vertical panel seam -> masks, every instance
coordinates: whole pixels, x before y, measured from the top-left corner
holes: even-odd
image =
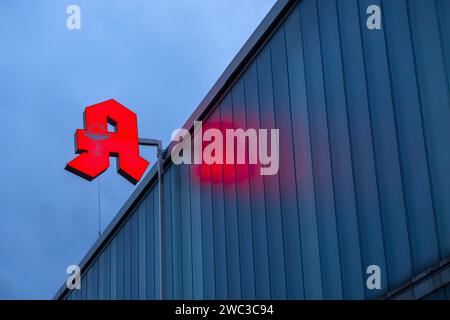
[[[253,285],[254,285],[253,289],[254,297],[256,297],[256,284],[255,269],[256,271],[255,265],[254,244],[254,240],[253,217],[253,212],[251,203],[252,203],[251,185],[250,182],[250,169],[248,164],[247,167],[247,174],[249,178],[248,182],[249,200],[250,216],[249,214],[250,221],[252,240],[251,244],[252,248],[252,259],[253,271],[252,275],[253,279]],[[246,131],[248,129],[247,116],[247,103],[246,86],[246,82],[245,80],[247,79],[248,73],[243,77],[243,82],[244,104],[245,127]],[[248,68],[247,71],[249,70]]]
[[[324,293],[324,288],[323,277],[324,269],[321,249],[320,232],[318,212],[317,205],[317,197],[316,182],[314,166],[314,160],[312,143],[311,136],[311,124],[310,107],[309,101],[307,73],[306,68],[304,69],[305,77],[305,92],[307,116],[308,127],[309,139],[310,159],[311,163],[311,172],[313,179],[314,201],[314,214],[316,218],[316,225],[318,244],[317,248],[319,252],[319,257],[321,273],[321,294],[323,299]],[[299,5],[299,14],[301,30],[302,54],[303,60],[303,64],[305,67],[305,53],[304,34],[303,21],[301,13],[302,8]]]
[[[214,243],[216,242],[215,239],[214,224],[214,220],[213,203],[214,199],[212,195],[213,193],[212,187],[213,183],[212,174],[212,167],[210,166],[208,167],[209,171],[209,193],[211,196],[211,201],[210,205],[211,213],[211,223],[210,228],[211,226],[212,244],[211,246],[212,250],[212,256],[213,264],[212,262],[213,274],[213,280],[214,278],[213,284],[214,288],[213,293],[215,299],[217,296],[217,291],[216,286],[217,288],[216,279],[216,273],[217,269],[216,269],[215,248]],[[211,128],[211,121],[212,120],[208,119],[209,124],[209,128]]]
[[[449,63],[446,58],[445,56],[444,49],[443,31],[441,23],[442,20],[439,13],[437,2],[438,1],[434,0],[435,13],[436,15],[437,23],[439,32],[437,33],[439,34],[441,53],[443,62],[445,66],[444,68],[444,72],[447,84],[446,88],[447,94],[447,98],[449,103],[448,105],[450,109],[450,85],[448,73]]]
[[[358,13],[358,25],[361,44],[362,51],[362,55],[364,71],[365,85],[367,101],[368,109],[369,123],[371,135],[372,149],[374,165],[377,194],[379,214],[381,224],[381,228],[382,244],[384,256],[384,260],[386,271],[386,280],[388,288],[390,287],[389,274],[389,268],[388,257],[386,253],[385,238],[385,224],[383,214],[383,204],[381,200],[379,180],[379,171],[377,163],[377,154],[375,141],[373,129],[372,112],[372,104],[370,100],[370,90],[368,80],[366,62],[366,51],[362,32],[361,21],[361,7],[359,1],[356,1],[357,5]]]
[[[336,206],[335,183],[334,184],[335,179],[333,167],[333,160],[331,147],[330,132],[329,122],[328,105],[327,90],[325,80],[325,74],[323,58],[323,53],[321,32],[320,19],[320,14],[318,2],[319,0],[315,0],[317,16],[318,28],[319,45],[320,51],[320,59],[322,71],[322,83],[324,91],[325,111],[327,133],[328,145],[329,158],[330,164],[331,178],[331,182],[333,193],[333,198],[334,216],[337,239],[336,239],[339,252],[338,257],[340,280],[341,292],[342,298],[344,295],[343,272],[342,273],[341,256],[340,238],[339,236],[340,232],[337,218],[336,213]]]
[[[156,253],[160,247],[160,244],[158,243],[160,239],[160,234],[158,238],[156,230],[160,229],[157,223],[158,220],[159,212],[156,211],[158,198],[156,191],[153,194],[153,221],[154,243],[154,250],[155,254],[154,265],[154,279],[155,277],[154,286],[154,299],[156,300],[160,300],[161,298],[160,294],[160,290],[156,290],[157,288],[157,283],[161,286],[160,279],[161,279],[160,275],[157,275],[157,271],[161,263],[157,260],[162,258],[161,252],[160,251],[158,256]],[[162,186],[158,185],[158,192],[160,192],[161,187]],[[158,204],[158,208],[159,210],[159,206]],[[158,271],[161,272],[161,270]]]
[[[223,202],[222,200],[223,207],[224,229],[224,235],[225,253],[224,251],[225,259],[225,268],[227,283],[226,282],[227,288],[227,298],[229,299],[230,295],[230,291],[228,279],[229,279],[228,265],[228,261],[227,248],[228,247],[227,240],[226,213],[225,206],[226,198],[225,200],[225,195],[224,184],[222,184],[221,188],[222,192],[222,196]],[[220,106],[219,113],[219,120],[220,128],[222,131],[223,127],[222,118],[223,106],[222,102]],[[224,182],[224,166],[222,166],[221,169],[221,183]]]
[[[175,172],[178,178],[178,187],[177,189],[179,190],[178,197],[179,204],[178,215],[178,221],[180,225],[180,244],[179,242],[180,258],[181,268],[179,268],[181,285],[181,297],[185,298],[184,297],[184,282],[183,263],[184,259],[183,248],[182,241],[183,243],[183,229],[181,225],[182,222],[181,211],[181,167],[178,166],[176,172]]]
[[[385,49],[387,60],[389,80],[391,95],[392,108],[392,112],[394,119],[394,125],[396,136],[396,144],[398,156],[400,173],[402,188],[402,196],[405,210],[405,214],[406,224],[408,235],[408,241],[410,252],[410,262],[414,274],[416,269],[414,259],[414,248],[412,244],[410,225],[409,210],[406,195],[406,191],[403,164],[403,156],[402,150],[400,146],[400,142],[398,125],[397,110],[395,98],[395,91],[393,86],[392,71],[390,55],[389,50],[389,45],[387,39],[386,28],[387,25],[385,21],[384,5],[384,0],[380,0],[381,11],[382,17],[382,21],[384,21],[383,34],[385,45]]]
[[[213,260],[212,267],[212,272],[214,280],[212,284],[214,287],[213,293],[215,298],[216,294],[215,278],[215,265],[214,242],[215,244],[214,237],[214,231],[213,216],[213,212],[212,181],[212,170],[210,164],[205,167],[208,169],[209,173],[208,179],[207,184],[208,182],[209,191],[211,202],[209,207],[211,214],[211,223],[210,227],[212,227],[211,231],[212,243],[211,241],[212,247],[212,256]],[[207,286],[206,272],[203,270],[203,295],[205,298],[205,293]],[[208,126],[207,124],[208,129],[211,128],[211,123],[210,119],[207,119]],[[202,248],[202,255],[203,259],[202,260],[205,267],[206,263],[204,261],[204,251]],[[203,215],[201,215],[201,221],[203,226]],[[200,203],[200,207],[202,211],[202,203]],[[200,188],[200,194],[202,198],[202,193]],[[202,236],[202,245],[204,245],[203,240]],[[201,168],[199,173],[201,176]],[[205,214],[209,214],[207,210]],[[202,234],[203,237],[203,231]]]
[[[269,297],[271,300],[272,296],[271,283],[270,262],[270,255],[268,233],[267,211],[265,183],[265,177],[262,177],[263,186],[264,202],[264,218],[266,226],[266,234],[265,238],[266,238],[267,260],[269,283]],[[256,67],[257,92],[258,102],[258,114],[260,126],[262,121],[261,118],[262,117],[261,112],[260,100],[259,79],[259,74],[258,59],[255,59]]]
[[[194,275],[193,264],[194,256],[193,251],[192,222],[192,206],[191,187],[191,179],[190,174],[191,176],[190,168],[186,169],[188,177],[187,181],[189,186],[189,217],[190,215],[189,223],[190,233],[189,231],[190,239],[190,243],[191,251],[190,249],[191,257],[191,284],[191,288],[190,292],[191,296],[190,299],[194,299]]]
[[[300,255],[301,261],[300,260],[301,266],[301,273],[302,287],[303,297],[305,297],[304,280],[303,257],[301,247],[300,225],[299,208],[298,189],[297,178],[297,174],[295,174],[297,171],[295,157],[296,152],[294,134],[294,129],[292,115],[291,87],[290,83],[289,60],[287,47],[286,30],[287,28],[283,27],[284,45],[285,54],[286,58],[285,65],[286,63],[286,71],[288,92],[289,110],[290,128],[292,139],[291,138],[293,149],[293,164],[295,184],[296,213],[297,221],[297,226],[299,234]]]
[[[411,23],[411,10],[410,5],[408,0],[404,0],[407,8],[408,23],[412,48],[413,59],[415,74],[416,85],[419,99],[420,112],[421,118],[422,129],[424,141],[425,152],[427,163],[428,174],[428,178],[430,190],[432,201],[434,226],[435,224],[436,237],[438,248],[438,253],[440,260],[442,256],[441,251],[439,229],[437,225],[437,218],[435,198],[433,184],[433,179],[431,169],[431,165],[429,157],[429,150],[427,140],[427,134],[425,126],[425,118],[423,110],[423,101],[420,86],[417,67],[416,47],[413,34],[413,29]]]
[[[172,197],[172,184],[173,166],[171,170],[166,171],[169,176],[169,179],[167,179],[168,183],[168,195],[169,201],[167,202],[170,206],[170,212],[169,217],[171,218],[166,220],[170,221],[169,227],[170,231],[170,236],[167,238],[171,240],[170,256],[172,257],[171,265],[170,266],[172,275],[171,284],[172,290],[171,295],[171,299],[174,299],[175,292],[174,275],[175,271],[174,270],[174,252],[173,247],[174,249],[173,233],[172,216],[173,212]],[[166,212],[166,216],[167,218],[167,214]]]
[[[154,279],[153,284],[153,300],[157,300],[156,284],[157,282],[156,269],[157,261],[156,256],[157,258],[156,251],[157,246],[156,239],[157,239],[155,229],[155,214],[156,216],[155,209],[155,191],[153,191],[152,194],[152,212],[153,218],[152,216],[153,224],[153,249],[154,253],[153,266],[153,271],[154,269],[153,276]],[[157,188],[153,189],[156,190],[156,189]]]
[[[236,214],[237,234],[238,252],[239,264],[239,268],[240,298],[242,299],[242,262],[241,255],[240,240],[239,229],[240,231],[239,224],[240,226],[239,219],[238,197],[237,192],[237,183],[236,174],[237,176],[236,164],[233,164],[234,178],[234,185],[233,189],[234,191],[236,203]],[[235,128],[234,115],[234,105],[233,90],[232,90],[230,95],[231,99],[231,118],[233,129]]]
[[[361,236],[361,232],[360,211],[360,207],[358,199],[358,193],[355,174],[354,163],[355,161],[354,156],[352,132],[349,115],[349,107],[346,77],[345,65],[343,60],[344,58],[341,31],[341,19],[340,14],[339,5],[336,0],[335,5],[337,16],[339,38],[340,56],[342,71],[346,111],[346,119],[348,134],[349,144],[351,163],[352,178],[354,199],[356,212],[356,217],[358,229],[359,249],[359,255],[362,267],[361,272],[362,279],[364,279],[364,257],[361,246],[362,241]],[[367,297],[365,288],[363,291],[364,297]]]
[[[283,218],[281,200],[281,195],[279,195],[279,204],[281,223],[281,238],[283,245],[283,254],[284,276],[284,293],[286,297],[287,295],[287,289],[286,268],[286,256],[284,252],[285,248],[284,237]],[[269,42],[269,50],[271,77],[272,86],[271,87],[272,91],[273,103],[273,109],[274,123],[276,127],[276,116],[275,107],[276,109],[275,100],[274,86],[273,69],[272,46],[273,42]],[[279,190],[281,190],[281,185],[279,175],[277,175],[278,185]],[[285,27],[283,25],[279,27],[281,28]]]

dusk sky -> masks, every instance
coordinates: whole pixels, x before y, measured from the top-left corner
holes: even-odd
[[[175,1],[153,0],[110,0],[44,1],[4,0],[0,3],[0,223],[0,299],[50,299],[65,281],[67,266],[79,262],[98,237],[98,182],[101,187],[101,230],[105,228],[136,187],[116,173],[115,162],[99,179],[89,182],[64,170],[66,163],[74,158],[74,131],[83,126],[83,111],[85,107],[113,98],[138,114],[139,137],[162,139],[166,146],[172,131],[182,126],[275,2],[275,0],[179,0]],[[70,30],[66,27],[67,7],[73,3],[81,8],[81,30]],[[154,164],[155,150],[142,147],[140,154]]]

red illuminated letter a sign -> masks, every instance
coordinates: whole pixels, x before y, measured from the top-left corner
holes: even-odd
[[[117,157],[117,166],[118,172],[134,184],[139,181],[149,164],[146,160],[139,156],[139,151],[137,125],[137,119],[136,114],[114,100],[109,100],[98,104],[87,107],[84,113],[84,130],[77,129],[75,134],[76,152],[80,155],[66,165],[66,169],[90,181],[98,176],[106,170],[109,166],[109,157],[113,156]],[[108,132],[108,123],[115,125],[115,132]]]

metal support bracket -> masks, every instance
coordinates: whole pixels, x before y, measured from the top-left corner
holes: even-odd
[[[165,265],[164,261],[165,257],[164,253],[163,255],[165,234],[164,231],[164,210],[165,206],[164,185],[163,175],[164,163],[166,153],[163,149],[161,140],[154,139],[138,138],[138,145],[149,146],[153,146],[157,147],[158,171],[159,197],[159,216],[160,222],[159,226],[160,236],[160,300],[164,299],[165,295],[164,286],[164,278]]]

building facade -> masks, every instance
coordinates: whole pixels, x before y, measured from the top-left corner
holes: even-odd
[[[191,128],[194,120],[202,120],[205,126],[231,125],[235,128],[278,128],[280,132],[280,167],[277,175],[262,176],[238,165],[200,168],[195,165],[173,165],[169,158],[165,161],[163,190],[165,196],[163,215],[159,216],[159,187],[156,168],[152,169],[81,263],[82,273],[81,290],[69,290],[63,285],[54,298],[65,299],[374,299],[380,298],[419,299],[450,299],[450,116],[450,0],[279,0],[187,122],[186,128]],[[369,289],[367,268],[374,265],[380,267],[381,285],[380,289]]]

